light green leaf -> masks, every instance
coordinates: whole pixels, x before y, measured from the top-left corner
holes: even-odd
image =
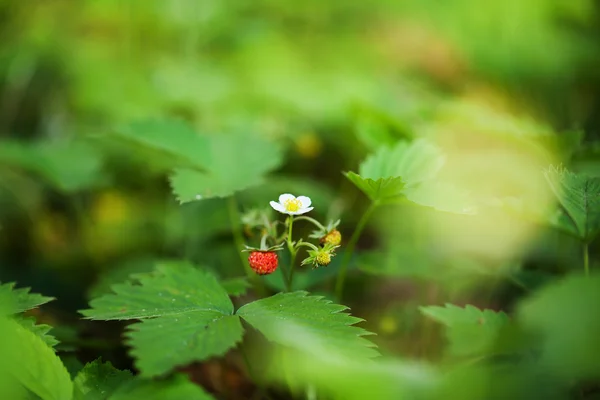
[[[182,121],[174,120],[149,120],[145,121],[138,121],[122,127],[111,133],[111,137],[119,139],[133,151],[143,148],[150,157],[154,156],[163,161],[172,168],[180,166],[207,168],[206,159],[209,142],[209,137],[205,135],[199,135],[187,124]]]
[[[430,306],[420,307],[421,312],[426,315],[441,323],[447,327],[446,333],[450,343],[450,353],[457,356],[479,356],[492,354],[494,351],[494,347],[501,331],[509,322],[508,316],[502,312],[496,312],[488,309],[482,310],[470,305],[468,305],[463,308],[450,304],[446,304],[445,307],[435,306]]]
[[[205,171],[200,171],[182,168],[175,170],[170,179],[174,194],[181,203],[213,197],[227,197],[238,191],[261,184],[264,175],[278,167],[282,161],[280,148],[274,143],[255,135],[243,134],[210,135],[208,145],[204,152],[206,158],[202,160]]]
[[[100,153],[91,146],[83,142],[65,141],[44,141],[31,144],[27,144],[16,141],[2,141],[0,145],[0,164],[16,167],[39,176],[58,189],[65,192],[73,192],[93,186],[103,178],[101,173],[102,161]]]
[[[114,368],[110,362],[103,363],[101,359],[98,359],[85,365],[83,369],[78,373],[74,380],[74,400],[102,400],[111,399],[112,394],[121,386],[134,378],[130,371],[122,371]]]
[[[307,292],[299,291],[290,293],[282,293],[244,305],[236,313],[267,337],[266,338],[274,342],[311,353],[319,353],[325,349],[329,351],[333,350],[342,356],[346,356],[353,359],[366,359],[378,356],[374,344],[362,337],[371,333],[353,325],[363,320],[342,312],[348,308],[342,305],[334,304],[320,296],[309,296]],[[299,339],[309,334],[315,340],[305,341]]]
[[[600,178],[575,174],[563,168],[551,166],[544,174],[553,192],[564,210],[564,214],[557,214],[553,220],[556,225],[569,233],[577,232],[577,237],[588,242],[593,239],[600,229]]]
[[[392,199],[404,195],[405,189],[413,188],[423,182],[431,180],[435,177],[445,161],[441,151],[433,144],[423,139],[418,139],[411,142],[402,140],[392,147],[382,147],[374,154],[361,163],[358,174],[351,172],[345,174],[348,178],[373,201]]]
[[[11,283],[0,284],[0,298],[5,299],[11,303],[12,303],[12,313],[19,313],[38,307],[55,299],[52,297],[46,297],[39,294],[29,293],[31,288],[22,288],[14,289],[15,283],[11,281]]]
[[[263,179],[260,175],[254,174],[248,174],[241,170],[233,173],[225,179],[219,174],[201,172],[190,169],[176,169],[170,177],[170,183],[173,191],[177,199],[180,203],[185,203],[193,201],[217,197],[219,198],[231,196],[234,193],[263,183]]]
[[[41,339],[50,347],[54,347],[60,343],[53,335],[48,334],[49,331],[53,329],[50,325],[42,324],[36,324],[36,319],[31,317],[29,318],[15,318],[15,321],[21,325],[24,328],[32,332]]]
[[[600,275],[595,274],[588,276],[573,275],[553,284],[548,284],[525,301],[519,306],[517,315],[519,323],[531,331],[540,335],[537,342],[541,347],[541,362],[558,376],[563,378],[567,381],[592,380],[600,378],[600,339],[600,315],[598,311],[600,307]]]
[[[359,175],[364,178],[371,179],[377,179],[391,177],[402,177],[409,187],[434,178],[444,164],[445,159],[439,148],[425,139],[418,139],[411,142],[404,140],[400,141],[393,147],[382,147],[377,152],[366,159],[360,166],[359,171]]]
[[[368,178],[366,179],[353,172],[348,172],[344,175],[373,201],[390,200],[400,197],[405,186],[405,182],[399,177],[382,178],[375,180]]]
[[[3,318],[0,322],[0,331],[2,335],[2,341],[0,341],[0,354],[2,354],[2,363],[0,363],[0,375],[4,379],[9,379],[33,393],[43,400],[68,400],[72,398],[73,388],[69,373],[53,350],[39,336],[9,318]]]
[[[131,282],[112,286],[114,294],[108,294],[90,302],[91,309],[81,311],[89,319],[113,320],[142,319],[141,323],[130,325],[132,331],[128,333],[129,343],[132,347],[131,354],[136,357],[136,365],[140,372],[141,376],[148,377],[165,374],[177,366],[223,354],[241,340],[243,331],[238,317],[233,315],[233,305],[227,293],[213,275],[183,263],[160,263],[153,273],[134,275],[139,284]]]
[[[308,387],[314,388],[323,398],[344,400],[385,399],[428,399],[426,393],[436,387],[440,380],[432,368],[412,362],[393,360],[372,360],[368,363],[363,360],[340,359],[335,352],[330,353],[326,352],[318,354],[300,354],[288,351],[281,354],[282,365],[278,365],[273,372],[271,378],[284,384],[297,393],[298,398],[305,394]]]
[[[154,381],[139,379],[133,380],[121,386],[108,400],[185,400],[214,400],[214,398],[208,394],[199,386],[191,382],[182,375],[177,375],[173,377],[165,380]]]

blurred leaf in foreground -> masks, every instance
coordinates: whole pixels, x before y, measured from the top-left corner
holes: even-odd
[[[567,381],[574,379],[600,379],[600,339],[600,287],[600,275],[595,274],[588,277],[576,275],[570,276],[559,282],[547,285],[520,305],[518,312],[519,322],[533,332],[541,335],[540,345],[542,350],[541,361],[547,367],[557,376],[561,377]]]

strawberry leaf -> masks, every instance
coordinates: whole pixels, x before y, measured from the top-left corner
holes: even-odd
[[[39,336],[24,327],[16,321],[5,317],[0,319],[0,331],[3,337],[0,343],[0,354],[2,354],[2,363],[0,363],[0,375],[4,381],[1,385],[3,393],[7,386],[10,388],[21,387],[31,392],[43,400],[71,400],[73,392],[73,386],[68,372],[52,348],[47,345]]]
[[[592,240],[600,230],[600,178],[576,174],[565,169],[552,166],[545,172],[545,176],[552,190],[559,202],[561,207],[557,214],[553,215],[551,223],[567,233],[572,234],[580,239],[588,242]]]
[[[133,399],[156,400],[213,400],[214,398],[201,389],[201,387],[191,382],[184,375],[177,375],[171,378],[163,380],[153,381],[141,379],[137,379],[127,382],[118,389],[108,400],[129,400]]]
[[[459,356],[480,356],[492,354],[501,330],[509,323],[508,316],[502,312],[495,312],[489,309],[481,310],[473,306],[469,305],[463,308],[450,304],[446,304],[445,307],[435,306],[420,307],[421,312],[429,317],[446,326],[446,332],[450,345],[449,351],[452,355]]]
[[[14,289],[15,283],[11,282],[11,283],[0,284],[0,298],[4,299],[12,305],[11,313],[14,314],[23,312],[37,307],[53,300],[55,298],[39,295],[41,294],[30,293],[30,288],[22,288]]]
[[[128,333],[129,343],[132,347],[131,353],[136,359],[136,365],[142,377],[150,377],[165,374],[176,367],[223,354],[241,340],[243,330],[238,317],[233,314],[233,305],[227,293],[212,274],[195,268],[186,263],[162,263],[152,273],[135,275],[136,282],[130,282],[111,286],[115,294],[107,294],[90,302],[91,309],[81,311],[88,319],[103,320],[121,320],[138,319],[143,321],[131,325]]]
[[[0,145],[0,164],[18,168],[41,178],[57,189],[68,193],[73,192],[94,186],[99,180],[103,179],[101,168],[102,164],[100,153],[91,146],[83,142],[53,141],[42,141],[32,144],[27,144],[16,141],[3,141]],[[78,168],[73,168],[74,164]]]
[[[520,306],[517,313],[519,323],[538,335],[537,342],[541,348],[540,362],[557,376],[562,378],[569,382],[589,379],[594,380],[600,378],[600,339],[600,315],[598,311],[600,307],[600,274],[594,274],[589,276],[574,275],[555,283],[547,285],[526,300]]]
[[[207,136],[198,134],[187,124],[182,121],[174,120],[147,120],[138,121],[122,127],[111,133],[111,138],[118,140],[121,145],[135,151],[143,150],[146,157],[159,160],[168,168],[181,167],[181,166],[202,168],[206,168],[206,164],[202,162],[206,157],[209,139]]]
[[[203,151],[206,155],[202,159],[204,171],[182,168],[176,169],[170,178],[171,185],[177,198],[181,203],[214,197],[227,197],[236,192],[262,183],[264,175],[278,167],[282,161],[280,148],[274,143],[257,136],[244,134],[209,135],[207,148]]]
[[[346,173],[346,177],[373,201],[388,201],[403,197],[407,189],[413,188],[422,183],[433,179],[437,174],[445,160],[438,148],[424,139],[419,139],[412,142],[402,140],[392,147],[383,146],[374,154],[368,157],[360,165],[358,174],[351,172]]]
[[[348,308],[346,306],[334,304],[320,296],[309,296],[307,292],[298,291],[290,293],[280,293],[271,297],[255,301],[245,305],[238,310],[237,314],[262,333],[270,341],[311,353],[318,354],[325,349],[337,351],[340,356],[346,356],[353,359],[366,359],[378,356],[378,352],[374,349],[375,345],[361,336],[372,334],[363,329],[353,325],[363,320],[342,312]],[[313,340],[307,341],[300,340],[300,337],[312,336]]]
[[[103,363],[101,358],[85,365],[83,369],[77,374],[74,380],[74,400],[97,400],[112,399],[112,394],[121,386],[125,383],[133,379],[132,374],[128,371],[124,371],[118,370],[112,366],[110,362]]]
[[[29,317],[31,318],[15,318],[15,321],[21,325],[24,328],[30,331],[44,341],[49,347],[53,348],[60,343],[54,336],[48,333],[52,328],[51,326],[44,324],[36,324],[36,319]]]

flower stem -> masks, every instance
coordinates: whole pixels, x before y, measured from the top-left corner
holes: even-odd
[[[589,276],[589,246],[587,242],[583,244],[583,257],[584,271],[586,276]]]
[[[249,280],[253,282],[256,290],[261,294],[265,294],[266,292],[258,276],[253,273],[244,254],[241,251],[244,246],[244,241],[241,229],[240,230],[239,222],[241,218],[239,213],[238,204],[234,196],[230,196],[228,203],[229,214],[232,232],[234,239],[235,246],[239,254],[243,269]]]
[[[342,260],[335,287],[336,300],[341,301],[343,293],[345,277],[346,277],[348,265],[360,236],[372,214],[379,205],[379,202],[372,202],[361,218],[355,230],[348,243]]]
[[[292,286],[294,273],[294,267],[297,251],[293,243],[292,237],[294,217],[290,215],[288,218],[288,228],[287,243],[288,249],[290,253],[290,271],[287,279],[286,286],[286,291],[289,292],[292,290]]]
[[[311,248],[312,249],[316,251],[319,251],[319,248],[313,244],[308,242],[302,242],[302,241],[296,244],[296,249],[297,249],[302,246]]]
[[[306,216],[301,216],[296,218],[296,221],[303,220],[310,222],[314,225],[321,230],[325,231],[325,227],[320,223],[316,220],[310,217]]]

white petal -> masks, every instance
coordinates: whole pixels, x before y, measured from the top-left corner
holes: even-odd
[[[294,215],[301,215],[306,213],[309,212],[315,208],[313,207],[309,207],[307,208],[303,208],[297,211],[293,212],[286,212],[287,214]]]
[[[280,204],[274,201],[271,201],[270,204],[272,208],[279,212],[288,214],[287,213],[286,209]]]
[[[311,199],[308,197],[304,196],[300,196],[296,198],[301,202],[301,208],[306,208],[310,207],[311,203]]]
[[[279,198],[279,203],[283,205],[286,201],[295,199],[296,197],[291,194],[281,194]]]

